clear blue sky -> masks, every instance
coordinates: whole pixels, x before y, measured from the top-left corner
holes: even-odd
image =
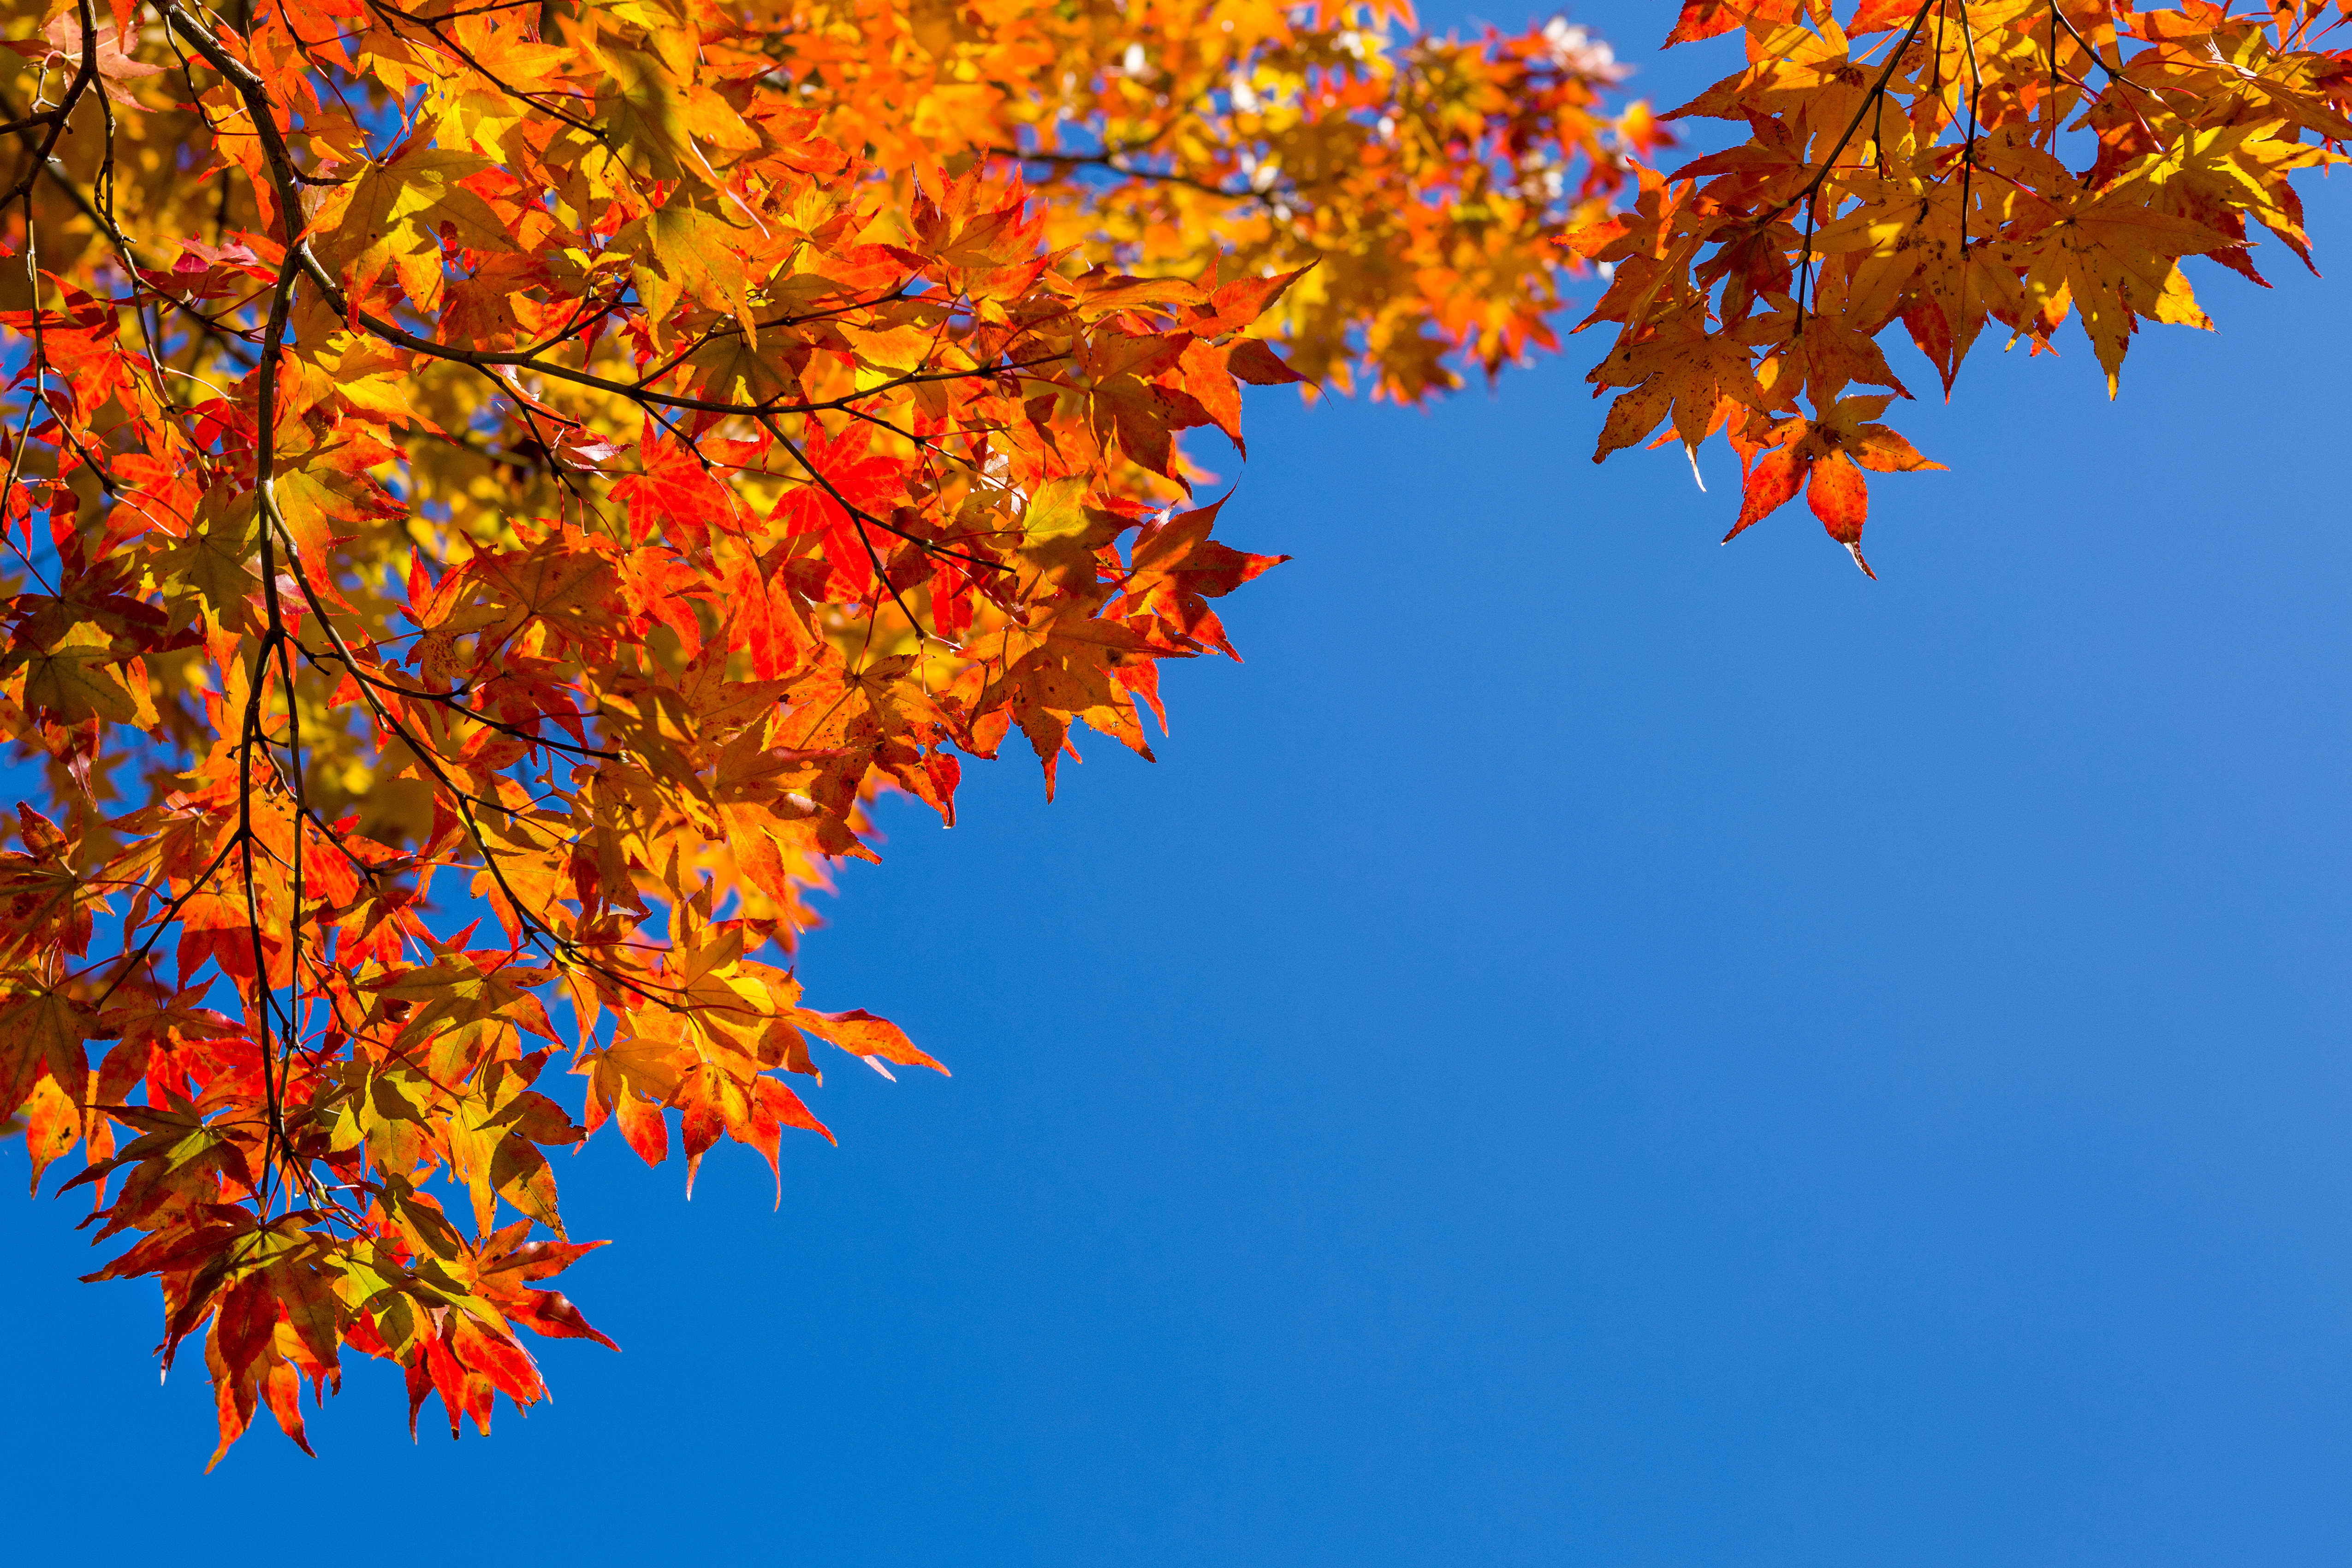
[[[480,1438],[406,1440],[396,1373],[362,1364],[301,1456],[263,1424],[209,1480],[210,1412],[196,1356],[158,1390],[152,1286],[87,1287],[72,1203],[0,1201],[12,1413],[1,1438],[14,1537],[33,1555],[161,1548],[197,1565],[291,1551],[868,1565],[2100,1565],[2342,1564],[2352,1552],[2352,1063],[2347,1056],[2352,565],[2341,462],[2352,310],[2270,247],[2274,294],[2203,269],[2220,332],[2145,336],[2113,406],[2079,338],[2058,363],[1979,348],[1957,407],[1901,410],[1906,431],[1954,472],[1878,480],[1868,583],[1799,505],[1723,550],[1737,475],[1718,445],[1701,496],[1676,452],[1588,462],[1598,419],[1576,353],[1423,414],[1256,396],[1234,541],[1298,557],[1229,603],[1246,664],[1179,669],[1158,767],[1097,741],[1048,809],[1027,765],[973,768],[959,829],[893,811],[885,868],[857,869],[803,964],[817,1005],[873,1007],[903,1022],[958,1075],[830,1073],[819,1107],[844,1143],[788,1142],[784,1215],[755,1155],[714,1153],[692,1203],[605,1138],[558,1172],[580,1233],[624,1238],[573,1271],[573,1294],[626,1352],[555,1342],[541,1354],[558,1400]],[[1587,5],[1663,98],[1732,65],[1653,58],[1670,5]],[[2312,186],[2322,265],[2352,266],[2340,195]]]

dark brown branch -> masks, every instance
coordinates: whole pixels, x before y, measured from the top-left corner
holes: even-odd
[[[5,196],[0,196],[0,209],[26,196],[42,172],[50,166],[50,158],[59,139],[66,132],[69,117],[97,75],[98,36],[94,28],[85,26],[80,63],[59,104],[31,118],[47,123],[48,131],[33,154],[31,165],[15,187]]]

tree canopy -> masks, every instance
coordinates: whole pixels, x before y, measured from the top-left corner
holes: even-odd
[[[1401,6],[1013,0],[592,0],[406,5],[385,0],[19,0],[0,79],[6,647],[0,728],[43,782],[0,868],[0,1108],[21,1121],[34,1175],[80,1148],[97,1239],[128,1246],[90,1278],[159,1280],[165,1362],[200,1337],[227,1450],[264,1406],[294,1441],[347,1351],[399,1363],[415,1415],[437,1394],[453,1429],[546,1392],[520,1333],[603,1339],[549,1279],[575,1259],[547,1154],[611,1125],[649,1163],[740,1141],[776,1164],[786,1129],[832,1136],[801,1095],[835,1049],[876,1068],[944,1068],[882,1017],[805,1005],[792,953],[833,863],[873,858],[868,804],[895,790],[952,819],[963,762],[1025,746],[1049,791],[1084,729],[1150,755],[1161,660],[1234,652],[1213,604],[1284,559],[1229,543],[1185,431],[1243,441],[1242,383],[1420,400],[1560,345],[1571,294],[1616,333],[1591,378],[1611,403],[1598,451],[1725,434],[1747,474],[1735,534],[1799,494],[1860,563],[1867,471],[1931,467],[1884,418],[1906,389],[1881,346],[1908,337],[1946,384],[1990,321],[2041,353],[2073,313],[2113,380],[2139,319],[2202,324],[2179,262],[2201,255],[2256,279],[2248,217],[2309,261],[2291,176],[2339,157],[2352,56],[2321,47],[2341,7],[2148,9],[2109,0],[1865,0],[1843,21],[1819,0],[1689,0],[1670,42],[1741,36],[1747,66],[1669,117],[1622,98],[1611,50],[1560,19],[1518,36],[1421,37]],[[1665,173],[1671,118],[1744,127]]]

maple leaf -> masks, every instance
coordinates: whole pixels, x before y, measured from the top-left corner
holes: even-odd
[[[95,41],[94,62],[100,89],[111,102],[125,109],[142,110],[146,107],[130,89],[129,83],[164,73],[165,67],[136,59],[131,51],[137,44],[128,25],[119,21],[112,35],[100,30]],[[79,66],[85,53],[85,32],[79,17],[69,9],[55,16],[41,28],[42,44],[14,40],[5,46],[27,58],[69,72]]]
[[[1819,418],[1789,420],[1769,433],[1761,444],[1766,453],[1748,466],[1739,517],[1723,541],[1727,542],[1802,491],[1831,537],[1844,545],[1864,574],[1876,578],[1859,547],[1867,512],[1867,486],[1860,470],[1912,471],[1944,468],[1921,457],[1904,438],[1874,419],[1893,399],[1877,395],[1840,399]]]
[[[1594,461],[1603,461],[1611,452],[1643,441],[1662,420],[1672,418],[1675,436],[1694,450],[1717,426],[1726,401],[1755,406],[1763,403],[1747,343],[1707,331],[1700,311],[1685,309],[1653,324],[1639,339],[1622,343],[1589,377],[1601,386],[1622,385],[1631,387],[1612,403],[1595,449]]]
[[[2038,299],[2044,336],[2055,328],[2070,304],[2078,314],[2115,395],[2128,339],[2143,316],[2171,323],[2210,327],[2178,264],[2182,256],[2227,247],[2231,237],[2204,224],[2155,209],[2148,192],[2125,185],[2068,209],[2032,241],[2023,279],[2030,296]]]
[[[898,1027],[861,1009],[835,1013],[820,1013],[800,1008],[793,1016],[800,1026],[822,1037],[871,1063],[877,1060],[901,1065],[927,1067],[947,1077],[947,1068],[914,1045]]]
[[[1702,39],[1755,23],[1783,26],[1796,17],[1799,0],[1685,0],[1678,19],[1664,41],[1667,46]]]
[[[432,310],[439,304],[446,266],[439,230],[446,225],[477,248],[503,248],[512,245],[506,226],[486,202],[461,182],[492,165],[487,157],[458,148],[436,146],[434,127],[421,127],[381,163],[373,163],[336,191],[334,200],[315,217],[327,238],[317,247],[321,259],[342,271],[346,287],[363,294],[385,268],[394,271],[404,293],[420,310]]]
[[[887,511],[906,483],[906,465],[887,455],[870,451],[870,426],[859,423],[845,430],[837,440],[828,440],[821,426],[814,430],[796,459],[810,481],[788,489],[771,520],[782,524],[787,538],[817,535],[831,573],[824,588],[828,596],[849,600],[865,598],[876,583],[877,532],[889,544],[888,535],[873,521],[877,511]]]
[[[27,856],[0,855],[0,961],[23,956],[27,951],[48,950],[79,956],[87,952],[94,929],[93,909],[104,906],[100,896],[57,853],[65,836],[28,805],[18,804],[27,843],[47,843],[46,852]]]
[[[68,725],[99,718],[116,724],[153,724],[156,715],[145,689],[145,680],[118,668],[124,661],[113,637],[101,626],[85,620],[67,626],[52,642],[42,638],[33,646],[18,645],[1,663],[24,668],[24,701],[29,710]]]
[[[641,446],[643,468],[612,485],[609,495],[625,506],[633,537],[637,542],[666,535],[674,529],[698,548],[708,546],[712,522],[729,518],[737,504],[691,447],[660,438],[658,427],[649,424]]]
[[[0,1011],[0,1117],[15,1112],[42,1081],[58,1085],[72,1099],[83,1092],[88,1070],[82,1045],[92,1026],[86,1011],[69,997],[49,991],[20,997]]]

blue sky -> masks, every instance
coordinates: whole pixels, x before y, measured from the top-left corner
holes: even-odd
[[[905,1023],[957,1076],[829,1074],[818,1108],[843,1139],[787,1143],[783,1213],[756,1155],[715,1152],[691,1201],[605,1139],[558,1170],[580,1234],[620,1237],[568,1280],[625,1353],[546,1345],[556,1402],[483,1439],[407,1441],[396,1374],[359,1366],[303,1458],[264,1425],[207,1480],[211,1415],[195,1358],[157,1389],[152,1286],[87,1287],[72,1201],[0,1202],[15,1415],[2,1437],[19,1541],[103,1552],[152,1532],[191,1564],[278,1551],[513,1551],[574,1563],[659,1555],[852,1564],[2302,1564],[2352,1553],[2352,1062],[2346,1058],[2351,561],[2336,428],[2352,378],[2345,297],[2278,264],[2269,295],[2206,268],[2199,285],[2222,331],[2143,336],[2113,405],[2079,337],[2056,362],[1979,348],[1954,405],[1898,409],[1896,422],[1953,472],[1877,480],[1867,582],[1799,505],[1718,549],[1737,503],[1733,459],[1711,448],[1704,496],[1675,451],[1589,463],[1600,413],[1580,379],[1595,344],[1429,412],[1254,397],[1251,464],[1225,521],[1236,543],[1297,557],[1228,603],[1246,663],[1176,669],[1157,767],[1097,741],[1049,809],[1025,764],[970,769],[961,826],[892,811],[884,868],[856,868],[803,963],[815,1005],[870,1007]],[[1725,50],[1656,60],[1668,5],[1586,5],[1663,99],[1732,68]],[[2311,187],[2322,265],[2352,256],[2342,201]]]

